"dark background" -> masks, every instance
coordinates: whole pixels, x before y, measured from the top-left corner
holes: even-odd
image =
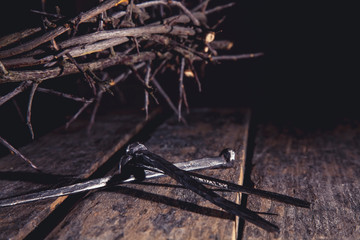
[[[200,94],[195,89],[195,85],[187,80],[186,84],[190,107],[253,107],[254,116],[262,121],[272,121],[297,124],[307,127],[315,128],[346,119],[359,118],[359,76],[357,68],[358,58],[356,51],[356,33],[358,29],[355,11],[355,6],[349,6],[344,3],[337,5],[330,3],[289,3],[262,1],[238,1],[236,6],[227,11],[227,19],[220,27],[222,31],[217,34],[217,39],[231,39],[235,45],[231,53],[247,53],[264,52],[263,57],[208,66],[202,80],[203,90]],[[32,120],[35,132],[37,137],[64,123],[80,107],[71,101],[39,94],[34,98]],[[40,22],[37,16],[29,12],[29,9],[40,9],[40,1],[24,1],[20,4],[15,1],[7,1],[1,8],[1,36],[31,26],[39,26]],[[31,140],[26,126],[19,117],[13,104],[9,102],[0,107],[0,135],[16,146],[22,145]],[[70,16],[82,7],[85,11],[87,6],[79,4],[72,6],[72,0],[62,2],[70,7],[63,8]],[[28,98],[27,94],[18,97],[18,104],[25,117]],[[139,101],[130,99],[124,107],[141,108],[142,97]],[[11,85],[5,85],[0,87],[2,96]],[[111,96],[107,96],[103,108],[106,109],[106,101],[111,105]],[[72,86],[67,80],[67,87]],[[166,77],[177,77],[170,74]]]

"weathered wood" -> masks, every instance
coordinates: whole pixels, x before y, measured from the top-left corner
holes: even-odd
[[[237,228],[235,221],[235,217],[227,213],[193,193],[179,186],[170,177],[150,181],[146,184],[128,184],[105,190],[91,193],[87,198],[80,202],[52,232],[46,239],[183,239],[236,239]],[[238,183],[242,177],[244,160],[247,138],[249,115],[248,111],[241,111],[225,110],[219,111],[203,110],[191,113],[187,118],[189,125],[185,126],[177,122],[177,117],[173,117],[157,129],[145,144],[149,150],[173,162],[178,162],[206,156],[217,155],[223,148],[230,147],[237,151],[236,167],[228,169],[214,169],[202,171],[200,173]],[[236,193],[228,193],[224,192],[220,194],[233,201],[238,197]]]
[[[298,208],[249,196],[247,206],[254,211],[275,213],[279,216],[264,216],[269,220],[279,226],[281,230],[279,235],[270,234],[249,224],[245,225],[243,239],[360,239],[359,219],[360,215],[360,183],[359,179],[360,173],[359,151],[360,141],[360,122],[344,123],[321,129],[317,126],[316,131],[298,127],[278,126],[271,124],[260,125],[257,133],[253,164],[252,178],[257,188],[273,191],[302,198],[312,202],[311,209]]]
[[[4,198],[29,192],[56,186],[61,180],[64,181],[64,176],[72,176],[82,178],[87,178],[93,173],[102,165],[132,137],[142,129],[145,124],[144,115],[128,113],[125,114],[118,113],[107,116],[99,116],[96,121],[92,129],[91,135],[87,135],[86,127],[89,121],[77,121],[72,124],[68,130],[59,129],[35,141],[31,144],[20,149],[21,152],[30,159],[41,169],[50,175],[44,176],[38,173],[16,156],[10,155],[0,159],[0,198]],[[61,204],[67,197],[58,198],[0,209],[0,239],[21,239],[31,232],[35,227]],[[155,111],[151,116],[157,115],[158,111]]]

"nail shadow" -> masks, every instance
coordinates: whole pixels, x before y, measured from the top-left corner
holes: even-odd
[[[123,186],[115,186],[105,191],[119,193],[145,200],[163,204],[183,210],[204,215],[228,220],[235,220],[235,216],[231,214],[224,211],[211,208],[207,207],[200,206],[196,204],[172,198],[165,196],[152,193],[132,188]],[[181,186],[175,186],[178,187],[183,187]],[[170,184],[165,184],[166,186]]]
[[[62,175],[47,173],[37,172],[15,171],[16,172],[8,171],[3,171],[5,172],[0,172],[0,180],[16,181],[20,181],[49,185],[56,184],[60,183],[58,182],[79,180],[79,179],[72,175]]]

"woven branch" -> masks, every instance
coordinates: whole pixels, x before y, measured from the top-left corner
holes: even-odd
[[[0,84],[9,83],[20,83],[14,90],[0,97],[0,106],[26,90],[31,88],[26,122],[33,137],[31,119],[32,99],[37,92],[42,92],[82,102],[83,106],[79,110],[66,125],[67,126],[77,118],[87,107],[93,106],[90,123],[88,128],[89,133],[93,124],[103,95],[107,91],[112,93],[111,88],[117,88],[129,75],[134,74],[144,89],[144,111],[148,114],[151,99],[157,100],[156,95],[161,95],[170,107],[179,116],[179,121],[186,122],[181,113],[184,106],[188,111],[188,105],[184,78],[193,78],[201,92],[201,83],[193,63],[197,61],[205,64],[228,60],[236,60],[261,56],[263,53],[223,55],[223,52],[230,50],[234,44],[230,41],[216,39],[216,29],[212,29],[223,23],[224,16],[220,18],[214,26],[209,26],[210,15],[232,7],[234,3],[215,2],[221,5],[208,9],[210,0],[198,1],[198,5],[190,9],[194,2],[190,1],[151,0],[151,1],[105,0],[93,8],[73,18],[67,20],[60,14],[45,13],[44,10],[32,12],[42,14],[43,27],[29,29],[6,36],[0,39]],[[86,98],[39,87],[44,80],[48,80],[76,73],[80,73],[93,91],[93,96]],[[163,73],[167,68],[179,73],[179,77],[172,82],[179,84],[178,105],[174,104],[172,99],[161,86],[156,75]],[[118,77],[111,79],[106,72],[107,68],[120,65],[128,67],[127,71],[119,73]],[[79,26],[86,23],[86,27],[80,29]],[[51,17],[56,19],[51,21]]]

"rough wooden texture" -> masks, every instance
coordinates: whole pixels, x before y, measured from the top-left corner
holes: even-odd
[[[100,166],[105,162],[145,125],[144,115],[127,113],[123,114],[119,113],[106,116],[98,117],[93,128],[90,136],[87,135],[86,128],[88,121],[77,121],[66,131],[63,129],[59,129],[54,132],[34,141],[33,143],[20,149],[21,152],[35,163],[40,168],[49,174],[44,176],[36,172],[32,169],[21,159],[15,156],[10,155],[0,159],[0,198],[5,198],[55,186],[61,181],[64,181],[63,176],[70,176],[82,178],[87,178]],[[10,207],[0,208],[0,239],[21,239],[28,234],[60,204],[67,198],[63,197]]]
[[[237,231],[235,224],[235,217],[227,213],[188,190],[181,188],[171,179],[167,177],[161,179],[153,180],[147,184],[128,184],[102,191],[94,192],[78,204],[46,239],[234,239]],[[200,171],[204,174],[234,182],[238,182],[240,178],[241,168],[244,161],[249,116],[247,111],[216,111],[204,110],[191,113],[187,118],[189,126],[179,124],[176,117],[170,119],[156,130],[145,144],[150,150],[173,162],[177,162],[207,156],[218,155],[223,148],[229,147],[236,150],[237,156],[235,167],[228,169],[215,169]],[[222,194],[233,201],[237,199],[237,193],[223,193]]]
[[[312,129],[270,124],[260,125],[258,129],[253,160],[254,167],[252,171],[252,178],[256,187],[289,195],[300,197],[312,202],[311,209],[297,208],[274,202],[253,197],[249,197],[247,207],[256,211],[275,213],[279,216],[264,216],[282,229],[279,235],[270,234],[250,224],[245,225],[243,239],[360,239],[360,229],[359,225],[360,215],[360,160],[360,122],[343,122],[330,126],[327,121]]]

